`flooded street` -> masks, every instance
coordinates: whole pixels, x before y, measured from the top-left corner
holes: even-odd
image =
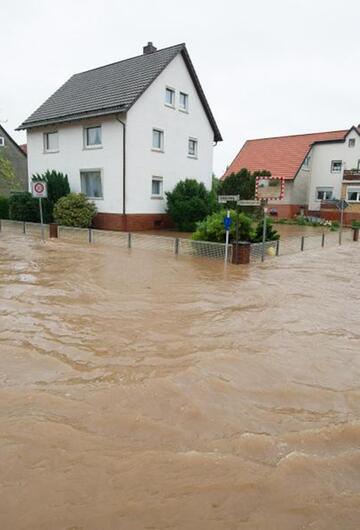
[[[356,243],[271,260],[260,266],[223,268],[223,263],[202,259],[179,258],[150,251],[116,249],[52,241],[45,243],[21,235],[0,233],[0,528],[6,530],[350,530],[360,529],[360,294],[358,286],[360,246]]]

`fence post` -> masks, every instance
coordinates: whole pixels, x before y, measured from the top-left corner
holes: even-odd
[[[132,245],[132,235],[129,231],[128,236],[128,248],[131,249]]]
[[[27,222],[23,221],[23,234],[26,234],[26,223]]]
[[[321,246],[324,247],[325,245],[325,234],[323,231],[322,235],[322,239]]]
[[[359,231],[360,229],[358,228],[353,228],[353,241],[356,242],[359,240]]]
[[[88,239],[89,243],[92,243],[93,239],[93,236],[91,227],[89,227],[88,232]]]
[[[179,238],[175,238],[175,248],[174,246],[175,254],[178,255],[179,253]]]
[[[279,238],[276,242],[276,256],[279,256],[280,248],[280,240]]]
[[[0,218],[0,233],[2,229],[2,221]]]
[[[301,238],[301,251],[305,251],[304,250],[305,237],[303,235]]]
[[[49,226],[49,237],[52,238],[58,238],[58,232],[59,234],[58,228],[58,224],[56,223],[50,223]]]

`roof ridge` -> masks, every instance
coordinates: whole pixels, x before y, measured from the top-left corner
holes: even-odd
[[[130,60],[136,59],[140,57],[150,55],[154,55],[160,52],[174,48],[180,47],[184,47],[187,45],[184,43],[181,43],[174,45],[163,48],[149,54],[144,54],[144,53],[131,57],[110,63],[83,71],[75,73],[70,77],[74,77],[85,73],[90,72],[111,66],[117,64],[129,61]]]
[[[323,134],[348,132],[351,129],[340,129],[338,130],[324,131],[309,133],[305,133],[285,135],[274,136],[268,137],[264,137],[247,139],[245,143],[250,142],[264,140],[270,140],[282,138],[289,138],[303,136],[308,136],[319,135]]]

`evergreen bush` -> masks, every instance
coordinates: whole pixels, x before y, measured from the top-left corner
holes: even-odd
[[[0,219],[9,219],[9,199],[6,197],[0,196]]]
[[[97,208],[93,202],[89,201],[85,195],[80,193],[70,193],[70,194],[59,199],[56,203],[54,207],[53,213],[55,221],[59,224],[65,226],[81,227],[84,228],[91,226],[92,221],[97,212]]]
[[[9,197],[9,218],[13,220],[33,222],[39,222],[40,218],[38,200],[32,197],[31,193],[27,192],[15,193]]]

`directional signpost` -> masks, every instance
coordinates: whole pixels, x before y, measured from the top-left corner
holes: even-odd
[[[41,228],[42,240],[45,241],[44,228],[43,218],[42,201],[43,198],[47,198],[47,182],[38,181],[36,182],[32,182],[32,196],[39,199],[39,206],[40,216]]]

